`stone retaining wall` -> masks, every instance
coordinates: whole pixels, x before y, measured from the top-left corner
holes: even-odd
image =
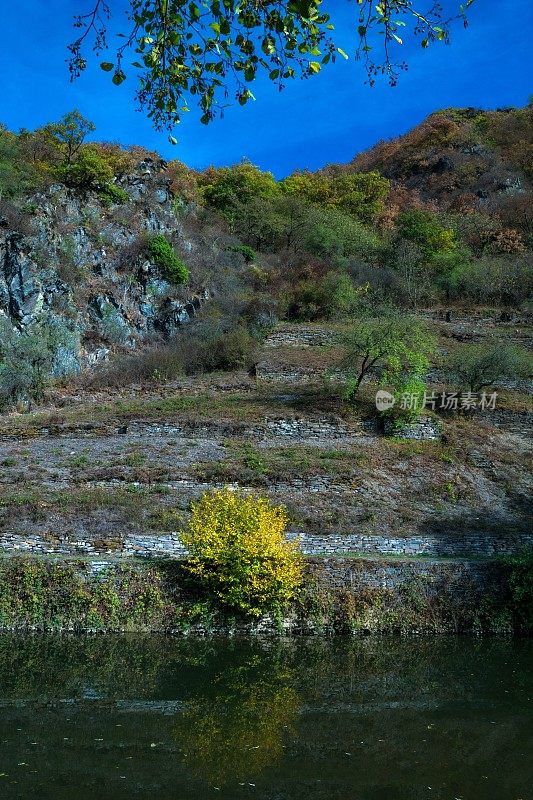
[[[501,429],[511,433],[515,433],[530,438],[533,434],[533,413],[526,411],[513,411],[501,409],[500,410],[496,409],[483,415],[482,421]]]
[[[361,435],[363,431],[368,432],[377,432],[377,420],[362,421],[356,425],[347,425],[343,422],[324,418],[316,420],[296,419],[286,419],[267,420],[266,425],[268,436],[278,436],[286,438],[329,440],[334,439],[350,439]]]
[[[262,423],[251,424],[243,423],[206,423],[202,421],[195,423],[184,423],[178,426],[151,425],[150,430],[154,433],[167,435],[226,436],[230,435],[258,439],[268,439],[272,437],[295,438],[299,440],[350,439],[361,435],[363,431],[368,432],[375,432],[377,428],[376,420],[369,420],[348,425],[340,420],[330,417],[320,417],[316,419],[308,419],[296,417],[280,417],[267,419]],[[133,423],[128,428],[128,434],[139,432],[146,433],[147,423]]]
[[[326,326],[305,326],[299,325],[294,327],[280,327],[271,333],[266,339],[264,345],[267,348],[290,347],[319,347],[332,345],[336,339],[336,333]]]
[[[431,440],[438,440],[442,437],[439,425],[437,421],[429,417],[423,417],[411,423],[403,425],[397,428],[392,420],[384,420],[384,432],[386,436],[393,436],[404,439],[424,441]]]
[[[385,555],[448,557],[497,556],[514,554],[527,547],[533,547],[533,534],[509,534],[504,531],[500,534],[486,534],[482,532],[474,534],[432,536],[414,535],[410,537],[398,537],[352,534],[323,536],[306,533],[289,533],[288,538],[299,538],[301,551],[309,555],[325,554],[334,555],[346,553],[371,553]]]
[[[494,599],[502,590],[502,565],[492,561],[426,561],[414,560],[396,561],[338,557],[334,558],[307,558],[305,565],[307,587],[332,594],[347,593],[356,598],[367,595],[369,591],[384,590],[392,593],[400,603],[408,602],[414,592],[419,602],[430,602],[437,596],[453,598],[454,603],[467,603],[474,612],[483,597],[489,595]],[[58,563],[62,564],[69,563],[80,577],[85,580],[101,575],[120,571],[124,565],[123,561],[108,558],[75,560],[59,558]],[[138,561],[131,565],[141,579],[144,571],[149,566]],[[295,621],[286,620],[285,631],[290,633]],[[159,566],[150,563],[150,568]]]
[[[451,584],[459,593],[473,588],[482,589],[490,582],[496,581],[500,570],[498,565],[492,562],[472,561],[427,561],[375,561],[351,558],[310,558],[307,563],[319,586],[329,590],[345,589],[356,593],[366,589],[384,589],[396,591],[406,585],[414,582],[426,584],[428,591],[436,593],[445,586],[449,592]]]
[[[223,421],[185,420],[176,424],[160,422],[132,421],[125,426],[127,435],[131,438],[138,436],[154,435],[170,437],[179,436],[192,436],[200,438],[225,437],[230,436],[263,440],[275,437],[306,439],[349,439],[355,436],[360,436],[362,432],[378,432],[377,419],[370,419],[347,424],[331,415],[330,417],[320,417],[313,419],[298,417],[279,417],[265,418],[264,422],[249,423],[243,422]],[[95,435],[96,426],[92,424],[81,426],[66,425],[40,429],[39,434],[45,436],[71,436],[75,434],[81,437],[91,437]],[[98,429],[98,433],[116,434],[116,424]]]
[[[486,534],[482,533],[458,535],[398,537],[354,534],[321,536],[316,534],[289,532],[287,538],[291,540],[298,539],[303,553],[310,556],[322,555],[341,556],[350,553],[387,556],[417,556],[459,558],[481,556],[485,557],[510,555],[533,546],[533,534]],[[177,532],[157,534],[126,534],[121,541],[111,544],[85,538],[65,537],[53,537],[47,538],[37,535],[1,534],[0,539],[0,551],[15,553],[80,556],[86,555],[93,556],[110,555],[114,557],[183,558],[187,551],[181,543]]]

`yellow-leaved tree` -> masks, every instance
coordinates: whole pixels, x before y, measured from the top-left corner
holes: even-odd
[[[286,541],[284,534],[288,518],[285,508],[271,504],[266,498],[248,495],[226,488],[205,493],[192,506],[192,513],[187,529],[181,533],[181,540],[188,550],[187,570],[214,599],[230,611],[257,617],[265,613],[282,609],[294,596],[302,580],[302,561],[297,543]]]

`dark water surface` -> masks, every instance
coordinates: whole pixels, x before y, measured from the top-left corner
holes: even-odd
[[[173,639],[154,636],[109,636],[97,638],[1,635],[0,640],[0,795],[1,799],[107,800],[201,800],[205,798],[289,800],[524,800],[533,799],[532,708],[533,641],[451,639],[320,639],[265,642]]]

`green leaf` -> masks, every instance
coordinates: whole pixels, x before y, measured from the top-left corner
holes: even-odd
[[[112,70],[114,68],[114,64],[109,62],[103,62],[100,64],[100,68],[104,71],[108,72]]]
[[[320,63],[318,62],[312,61],[314,62],[310,62],[309,66],[312,72],[316,74],[320,71],[321,67]]]
[[[344,57],[347,61],[349,57],[343,49],[339,48],[337,48],[337,52],[343,57]]]
[[[169,142],[173,145],[177,145],[177,140],[174,136],[170,135],[169,134],[168,140],[169,138]]]
[[[116,72],[113,76],[112,81],[114,85],[118,86],[122,84],[126,78],[125,74],[122,72]]]
[[[275,50],[275,43],[272,37],[268,36],[263,39],[261,46],[262,51],[267,55],[272,54]]]
[[[190,3],[189,8],[190,16],[196,19],[200,18],[200,10],[194,3]]]

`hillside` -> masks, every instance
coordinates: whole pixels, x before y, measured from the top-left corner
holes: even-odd
[[[433,202],[442,210],[461,210],[465,208],[483,210],[494,215],[500,214],[513,225],[521,224],[517,219],[519,208],[524,214],[530,202],[533,176],[533,105],[523,109],[510,108],[488,111],[472,108],[443,110],[430,115],[425,121],[406,134],[390,141],[383,141],[357,156],[349,164],[329,167],[332,173],[376,170],[391,180],[419,193],[424,200]]]
[[[69,162],[57,126],[30,133],[1,133],[0,284],[0,547],[6,552],[85,557],[104,563],[137,556],[179,556],[183,551],[179,537],[192,500],[208,488],[227,484],[266,494],[289,508],[291,535],[299,535],[306,554],[382,558],[437,559],[471,560],[515,553],[530,545],[531,306],[532,266],[531,188],[526,136],[531,133],[531,107],[523,110],[438,112],[404,137],[379,145],[348,164],[315,173],[299,172],[280,182],[248,163],[198,173],[142,150],[82,142]],[[370,331],[375,340],[388,325],[395,335],[358,384],[361,353],[353,349],[353,331]],[[384,385],[398,398],[391,415],[376,409],[375,394]],[[399,401],[407,394],[421,398],[424,393],[435,401],[410,413]],[[485,409],[481,397],[496,392],[497,402]],[[459,399],[455,405],[438,401],[453,391]]]
[[[155,339],[167,339],[198,313],[199,306],[210,297],[211,339],[238,327],[236,362],[247,360],[244,329],[256,333],[276,319],[311,321],[348,314],[365,290],[369,304],[375,296],[410,309],[460,302],[521,308],[531,293],[532,201],[531,192],[532,106],[488,113],[469,109],[437,112],[404,137],[376,146],[347,164],[316,173],[299,172],[280,182],[248,164],[196,173],[176,161],[166,165],[157,155],[141,149],[83,143],[83,118],[73,115],[69,125],[54,123],[32,133],[2,131],[0,138],[0,316],[4,341],[39,327],[39,340],[50,340],[49,366],[56,377],[76,372]],[[161,246],[184,266],[189,276],[184,280],[170,274]],[[71,162],[64,148],[77,148]]]

